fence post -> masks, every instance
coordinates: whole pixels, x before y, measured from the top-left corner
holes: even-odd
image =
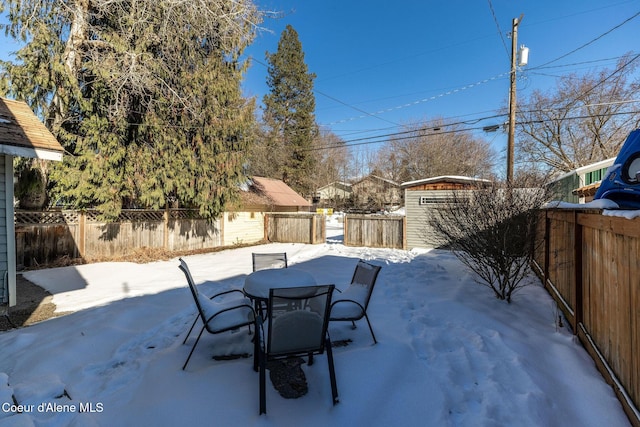
[[[403,250],[407,250],[407,231],[406,233],[407,226],[407,222],[406,215],[402,217],[402,248]]]
[[[165,206],[165,210],[163,214],[163,248],[164,250],[168,250],[169,242],[169,227],[170,209],[167,203]]]
[[[346,246],[348,246],[348,214],[345,214],[343,217],[343,244]]]
[[[80,258],[84,259],[86,254],[85,251],[86,245],[85,247],[86,237],[86,211],[80,210],[78,218],[78,237],[77,248]]]
[[[549,262],[550,254],[550,233],[551,221],[548,216],[549,216],[549,211],[545,209],[545,221],[544,244],[544,259],[543,284],[545,288],[547,288],[547,284],[549,273],[549,268],[550,260]]]
[[[574,263],[575,269],[574,273],[575,293],[575,321],[576,327],[573,334],[577,334],[577,326],[583,322],[583,233],[582,227],[579,223],[579,214],[576,209],[574,212]]]
[[[317,219],[315,214],[312,214],[311,229],[310,231],[311,233],[310,239],[312,245],[316,243],[316,219]]]

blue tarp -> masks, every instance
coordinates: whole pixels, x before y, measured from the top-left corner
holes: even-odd
[[[640,209],[640,128],[631,132],[624,143],[613,165],[608,169],[607,173],[593,199],[608,199],[617,203],[621,209]]]

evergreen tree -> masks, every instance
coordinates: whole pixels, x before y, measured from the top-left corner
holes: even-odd
[[[315,98],[313,92],[313,81],[316,75],[309,72],[304,60],[304,53],[296,31],[289,24],[281,35],[276,53],[267,53],[268,69],[267,83],[271,92],[264,97],[264,121],[268,130],[267,145],[277,161],[280,146],[284,154],[280,168],[281,178],[295,190],[305,195],[309,195],[313,191],[312,174],[314,166],[314,158],[310,150],[317,132],[317,126],[315,122]]]
[[[25,100],[41,115],[68,152],[61,164],[56,166],[50,177],[55,195],[76,207],[97,207],[106,218],[115,218],[124,207],[157,208],[171,204],[197,208],[209,219],[218,216],[237,193],[236,184],[242,180],[243,152],[254,126],[253,118],[254,104],[242,98],[240,83],[245,66],[237,61],[243,50],[252,40],[260,15],[250,0],[205,0],[197,2],[160,2],[153,0],[140,0],[136,2],[115,2],[108,0],[7,0],[10,22],[4,27],[8,34],[25,42],[25,46],[16,53],[17,63],[1,62],[3,92]]]

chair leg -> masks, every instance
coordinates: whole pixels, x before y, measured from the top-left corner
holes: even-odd
[[[260,350],[259,360],[260,359],[259,384],[259,395],[260,415],[266,414],[266,367],[265,354]]]
[[[374,344],[377,344],[377,341],[375,336],[370,322],[367,314],[365,312],[365,318],[368,324],[372,337],[374,341]]]
[[[204,331],[205,327],[203,326],[189,354],[189,355],[182,368],[182,370],[185,370],[188,363]]]
[[[183,344],[185,344],[187,340],[190,335],[190,334],[195,326],[199,317],[199,315],[196,315],[196,318],[195,318],[193,323],[190,329],[183,342]]]
[[[327,337],[326,341],[327,351],[326,349],[329,370],[332,393],[332,400],[334,405],[339,402],[338,396],[337,385],[335,374],[335,370],[332,351],[331,342],[329,337]]]
[[[254,353],[253,368],[255,372],[259,372],[260,352],[260,339],[258,326],[256,324],[256,332],[253,339],[254,345]]]

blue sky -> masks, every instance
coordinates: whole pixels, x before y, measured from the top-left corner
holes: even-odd
[[[309,1],[281,0],[257,0],[262,9],[284,12],[283,18],[266,20],[263,25],[267,30],[261,32],[247,53],[264,64],[266,51],[275,52],[280,34],[288,23],[298,31],[310,72],[316,73],[316,121],[355,146],[357,139],[396,132],[402,124],[442,117],[448,122],[468,121],[473,128],[502,123],[502,118],[473,121],[494,115],[505,106],[508,98],[511,40],[508,36],[514,19],[523,16],[518,28],[518,45],[525,44],[529,49],[529,64],[518,71],[518,95],[529,95],[533,89],[549,90],[554,87],[558,76],[614,68],[618,57],[639,50],[640,15],[616,29],[612,29],[640,12],[640,2],[613,0],[528,1],[518,0],[389,1],[371,0],[366,3],[340,0]],[[266,66],[254,62],[245,79],[245,93],[261,100],[266,91]],[[498,151],[505,151],[506,135],[502,132],[487,134],[478,129],[477,134],[490,140]]]
[[[255,96],[260,103],[266,91],[265,51],[275,52],[280,35],[288,23],[299,33],[309,71],[316,73],[316,121],[354,146],[375,148],[376,144],[359,145],[359,139],[396,132],[404,124],[441,117],[448,122],[468,122],[470,127],[477,128],[501,123],[504,118],[490,118],[506,105],[508,95],[512,20],[523,15],[518,31],[518,45],[524,44],[530,49],[528,65],[518,71],[518,95],[525,96],[535,89],[547,90],[554,87],[558,76],[614,68],[617,58],[626,53],[639,51],[640,15],[620,25],[640,12],[640,2],[636,0],[490,0],[404,1],[372,0],[365,2],[338,0],[255,0],[260,9],[281,12],[282,18],[267,19],[253,44],[246,52],[246,56],[255,58],[242,85],[247,96]],[[490,140],[498,151],[505,151],[506,135],[502,132],[487,134],[477,129],[477,134]],[[18,45],[0,34],[0,57],[7,60],[9,51],[16,50]]]

